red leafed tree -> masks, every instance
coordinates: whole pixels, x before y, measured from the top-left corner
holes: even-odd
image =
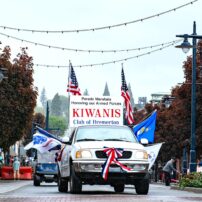
[[[37,89],[33,85],[33,68],[32,57],[28,56],[25,48],[22,48],[21,51],[11,63],[11,52],[10,47],[6,46],[0,55],[0,65],[7,70],[7,77],[9,78],[3,80],[0,84],[0,142],[0,146],[4,151],[8,151],[9,147],[22,138],[29,131],[31,127],[34,108],[36,105],[37,93]]]
[[[188,151],[190,147],[191,129],[191,94],[192,72],[192,58],[193,57],[189,56],[183,65],[184,75],[185,80],[182,84],[178,85],[172,89],[172,95],[174,99],[171,106],[167,109],[168,108],[161,108],[158,112],[157,118],[156,133],[156,142],[165,142],[162,147],[160,154],[160,159],[164,162],[174,155],[178,157],[182,157],[182,149],[186,144]],[[200,122],[202,119],[202,77],[201,79],[202,71],[202,56],[201,52],[202,48],[202,41],[199,41],[197,48],[197,64],[196,93],[196,154],[198,159],[202,153],[202,125]]]

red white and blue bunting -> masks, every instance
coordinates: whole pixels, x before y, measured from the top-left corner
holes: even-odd
[[[123,149],[119,148],[107,148],[103,150],[106,154],[108,158],[107,159],[103,165],[102,172],[102,176],[104,180],[107,180],[109,171],[109,168],[111,164],[115,164],[119,166],[120,166],[120,168],[124,171],[129,172],[133,169],[129,168],[118,161],[118,158],[122,157],[123,153]]]

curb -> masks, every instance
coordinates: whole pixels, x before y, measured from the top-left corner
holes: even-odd
[[[202,188],[188,187],[181,188],[178,186],[171,186],[170,189],[177,190],[185,191],[197,193],[202,193]]]

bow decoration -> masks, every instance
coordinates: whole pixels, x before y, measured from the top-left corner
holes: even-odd
[[[129,168],[118,161],[118,158],[122,157],[123,149],[119,148],[107,148],[102,151],[105,152],[107,156],[107,160],[105,162],[102,167],[102,176],[104,180],[107,180],[108,175],[109,171],[109,168],[112,163],[116,164],[116,165],[120,166],[120,168],[124,171],[129,172],[133,169]]]

